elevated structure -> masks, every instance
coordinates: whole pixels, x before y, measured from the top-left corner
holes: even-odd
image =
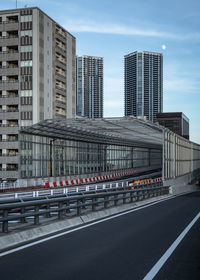
[[[61,181],[68,179],[79,179],[83,177],[91,177],[102,176],[119,172],[143,172],[155,169],[161,169],[162,155],[162,128],[156,127],[152,123],[147,124],[134,118],[120,118],[94,119],[79,118],[68,120],[47,120],[20,131],[21,156],[20,163],[21,161],[20,178],[47,178],[48,180]]]
[[[76,112],[75,71],[76,45],[75,38],[61,26],[38,8],[35,7],[31,8],[26,8],[0,11],[0,180],[13,180],[18,178],[18,131],[21,127],[25,127],[49,118],[58,118],[75,117]]]
[[[159,125],[154,124],[149,121],[139,120],[133,117],[93,119],[82,118],[63,120],[47,120],[34,125],[20,131],[20,152],[21,156],[20,161],[20,177],[27,181],[27,185],[31,179],[32,184],[41,184],[48,180],[51,182],[65,182],[65,180],[82,178],[87,177],[106,176],[115,173],[120,177],[132,174],[156,170],[162,170],[163,179],[167,180],[183,176],[187,176],[188,182],[195,178],[200,169],[200,145],[191,142],[163,127]]]

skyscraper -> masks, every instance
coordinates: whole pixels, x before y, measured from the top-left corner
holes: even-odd
[[[148,51],[138,52],[137,51],[124,56],[124,67],[125,89],[125,116],[129,116],[132,115],[138,117],[145,117],[152,122],[156,122],[156,114],[162,112],[163,108],[163,57],[161,53],[151,52]]]
[[[77,103],[77,115],[86,117],[91,118],[103,118],[103,57],[98,57],[90,56],[82,55],[84,56],[77,57],[76,64],[77,65],[76,70],[76,78],[77,84],[76,89],[77,97],[76,95]]]
[[[34,8],[28,8],[0,11],[0,179],[14,179],[18,177],[18,130],[22,127],[28,126],[45,119],[58,118],[75,117],[76,111],[75,70],[76,56],[76,46],[75,38],[62,27],[35,6]]]

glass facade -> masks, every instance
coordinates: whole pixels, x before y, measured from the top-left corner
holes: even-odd
[[[72,176],[87,174],[93,174],[97,173],[99,174],[107,172],[115,172],[126,169],[130,169],[142,167],[156,167],[161,166],[161,148],[147,148],[136,146],[111,145],[102,143],[96,143],[70,140],[66,140],[22,133],[20,133],[20,178],[43,177]]]

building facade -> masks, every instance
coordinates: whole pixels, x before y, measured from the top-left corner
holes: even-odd
[[[76,63],[77,67],[76,68],[76,79],[77,83],[76,87],[77,111],[77,115],[90,118],[103,118],[103,58],[99,57],[89,56],[84,55],[76,58]]]
[[[161,113],[157,114],[157,120],[159,124],[169,129],[175,133],[189,140],[189,119],[181,112],[170,112],[166,113]]]
[[[18,134],[19,128],[28,126],[50,118],[61,118],[74,117],[76,113],[76,76],[75,72],[76,54],[76,45],[75,38],[62,27],[39,9],[37,7],[29,8],[0,11],[0,180],[12,180],[18,178]]]
[[[125,90],[124,88],[125,98],[125,116],[129,116],[132,115],[136,117],[140,117],[145,118],[155,123],[157,113],[162,112],[163,108],[163,57],[161,53],[151,52],[145,51],[141,52],[137,52],[137,51],[124,56],[124,82]]]

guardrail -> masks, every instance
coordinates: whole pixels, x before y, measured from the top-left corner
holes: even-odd
[[[83,193],[69,194],[57,196],[53,196],[39,197],[30,199],[5,200],[0,202],[0,221],[2,224],[2,233],[8,233],[8,227],[10,221],[19,221],[22,223],[26,223],[26,218],[30,217],[34,217],[34,224],[37,225],[39,224],[39,220],[41,216],[45,216],[46,218],[50,218],[52,213],[57,213],[58,219],[63,219],[69,213],[73,210],[75,210],[77,216],[81,215],[82,210],[85,211],[87,210],[94,211],[107,208],[110,206],[117,206],[121,200],[123,203],[136,201],[144,199],[155,196],[166,194],[169,192],[169,187],[165,187],[148,188],[132,189],[132,187],[123,187],[106,190],[91,191]]]
[[[47,196],[51,195],[66,194],[72,192],[85,192],[93,190],[97,190],[102,189],[100,190],[129,186],[129,182],[127,181],[121,180],[109,182],[103,182],[98,184],[90,183],[90,185],[87,184],[83,185],[77,185],[65,187],[44,188],[40,189],[32,189],[32,190],[24,188],[19,190],[16,187],[16,190],[12,189],[12,188],[16,182],[13,182],[13,185],[10,186],[11,192],[4,192],[0,193],[0,199],[10,198],[17,199],[17,198],[32,197]],[[149,184],[137,185],[133,186],[134,188],[151,187],[155,187],[162,186],[164,182],[160,181],[158,182],[154,182]],[[0,183],[0,190],[1,192],[4,188],[9,191],[9,186],[4,184],[6,183],[2,183],[2,186]]]

